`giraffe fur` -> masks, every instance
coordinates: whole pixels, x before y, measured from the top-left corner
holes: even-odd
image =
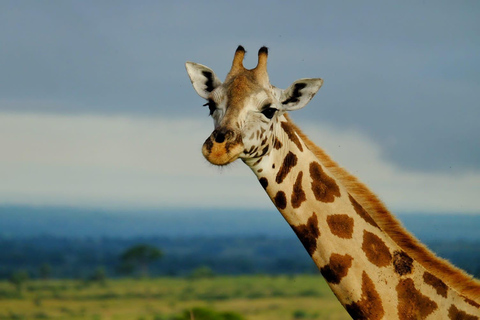
[[[358,179],[336,164],[323,150],[318,147],[292,122],[287,113],[302,108],[312,99],[323,83],[322,79],[300,79],[284,90],[271,86],[267,71],[268,48],[262,47],[259,51],[259,62],[254,69],[249,70],[242,67],[246,49],[240,46],[235,53],[231,70],[222,84],[213,71],[204,66],[187,61],[186,67],[194,88],[201,97],[208,100],[214,124],[214,130],[204,143],[202,151],[206,159],[215,165],[227,165],[239,158],[251,168],[273,203],[289,224],[308,252],[338,299],[353,319],[480,319],[480,283],[446,261],[437,257],[403,228],[382,202]]]

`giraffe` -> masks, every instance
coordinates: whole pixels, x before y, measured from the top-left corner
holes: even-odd
[[[431,252],[402,226],[373,192],[330,158],[323,150],[318,147],[292,122],[287,113],[304,107],[313,97],[323,84],[323,79],[300,79],[284,90],[275,87],[270,84],[267,69],[268,48],[262,47],[258,52],[258,63],[254,69],[246,69],[243,65],[245,50],[241,45],[236,49],[231,69],[223,83],[210,68],[193,62],[186,62],[186,69],[195,90],[205,100],[214,121],[214,130],[203,144],[202,153],[210,163],[220,166],[228,165],[239,158],[251,168],[273,203],[291,227],[317,266],[333,292],[353,319],[465,319],[472,320],[480,318],[480,282]]]

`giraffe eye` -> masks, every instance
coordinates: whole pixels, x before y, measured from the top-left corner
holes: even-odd
[[[278,110],[269,106],[271,106],[271,104],[268,104],[264,106],[261,112],[263,115],[269,119],[272,119],[275,114],[275,112]]]
[[[217,107],[216,108],[216,104],[213,100],[209,99],[207,103],[202,106],[208,106],[209,108],[209,115],[212,116]]]

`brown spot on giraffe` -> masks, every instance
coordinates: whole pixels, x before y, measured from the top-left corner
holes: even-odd
[[[278,150],[283,146],[283,145],[279,139],[275,136],[274,139],[273,147]]]
[[[341,255],[336,253],[332,253],[330,257],[329,263],[320,269],[320,271],[324,277],[327,282],[331,283],[336,284],[340,283],[341,279],[347,275],[348,271],[352,264],[353,257],[347,254]]]
[[[448,286],[440,279],[434,275],[428,272],[424,272],[423,277],[423,279],[427,284],[431,286],[435,289],[437,293],[445,298],[447,298],[448,292]]]
[[[303,147],[299,139],[299,138],[294,130],[289,124],[288,122],[281,122],[281,126],[287,135],[290,140],[295,144],[300,151],[303,151]]]
[[[322,167],[319,163],[314,161],[310,165],[309,169],[312,180],[311,187],[314,194],[316,200],[328,203],[329,202],[334,202],[335,198],[340,196],[340,192],[339,188],[334,179],[330,177],[323,171]]]
[[[480,304],[470,299],[463,296],[462,296],[465,302],[477,308],[480,308]]]
[[[318,227],[318,219],[316,213],[313,213],[311,217],[308,219],[307,223],[297,226],[290,225],[298,237],[309,254],[312,255],[315,251],[317,247],[317,239],[320,235],[320,231]]]
[[[370,262],[379,267],[384,267],[389,265],[392,260],[392,256],[388,248],[382,239],[376,235],[365,230],[364,229],[362,248],[367,257]]]
[[[382,319],[385,313],[383,306],[382,301],[379,294],[376,290],[373,282],[364,270],[362,276],[362,293],[360,298],[357,302],[353,302],[350,304],[344,305],[347,311],[353,319],[360,320],[375,320]]]
[[[293,167],[297,164],[297,160],[298,160],[297,156],[291,152],[289,152],[285,157],[283,163],[278,172],[276,177],[276,181],[278,184],[282,183],[285,178]]]
[[[285,209],[286,207],[287,202],[285,194],[283,191],[278,191],[275,197],[274,198],[275,205],[280,209]]]
[[[248,149],[244,149],[244,153],[246,154],[250,154],[254,153],[252,152],[255,147],[256,146],[251,146],[250,149],[246,150]]]
[[[332,233],[333,234],[341,238],[347,239],[351,239],[353,234],[354,219],[350,217],[346,214],[335,214],[327,216],[327,223]]]
[[[264,177],[261,177],[259,180],[260,183],[264,189],[266,189],[268,185],[268,179]]]
[[[426,296],[416,289],[413,280],[409,278],[405,279],[401,279],[399,283],[396,287],[398,298],[398,315],[400,320],[420,319],[424,319],[437,309],[438,307],[437,303],[431,300]]]
[[[368,223],[375,227],[379,228],[377,224],[364,208],[349,194],[349,198],[351,202],[354,209],[357,213],[359,215]]]
[[[266,146],[262,149],[262,152],[257,156],[260,157],[264,155],[268,152],[269,147],[268,145]]]
[[[204,145],[208,152],[211,153],[213,146],[213,142],[210,137],[205,140]]]
[[[452,304],[449,309],[448,312],[449,312],[448,315],[450,319],[455,320],[478,320],[480,319],[476,316],[468,314],[466,312],[459,310],[456,306]]]
[[[237,134],[234,140],[228,140],[225,144],[225,149],[227,153],[230,151],[230,148],[235,147],[242,142],[241,136]],[[226,138],[227,137],[232,134],[233,134],[233,132],[229,132],[226,134]]]
[[[254,166],[258,165],[262,160],[264,158],[259,158],[258,161],[257,159],[253,165]]]
[[[304,190],[303,192],[302,183],[303,173],[304,172],[300,171],[297,176],[296,180],[294,184],[292,193],[291,198],[292,208],[296,208],[300,207],[301,203],[306,200],[306,196]]]
[[[413,265],[413,259],[407,254],[403,251],[394,251],[393,258],[393,263],[395,271],[395,272],[401,276],[406,275],[412,273]]]

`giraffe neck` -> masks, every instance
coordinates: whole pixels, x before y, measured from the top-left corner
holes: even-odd
[[[275,205],[297,235],[339,300],[354,319],[441,319],[457,315],[478,315],[480,306],[475,302],[463,297],[413,259],[388,236],[368,213],[308,148],[287,120],[283,116],[275,130],[270,152],[261,158],[245,161],[257,176],[260,182]]]

